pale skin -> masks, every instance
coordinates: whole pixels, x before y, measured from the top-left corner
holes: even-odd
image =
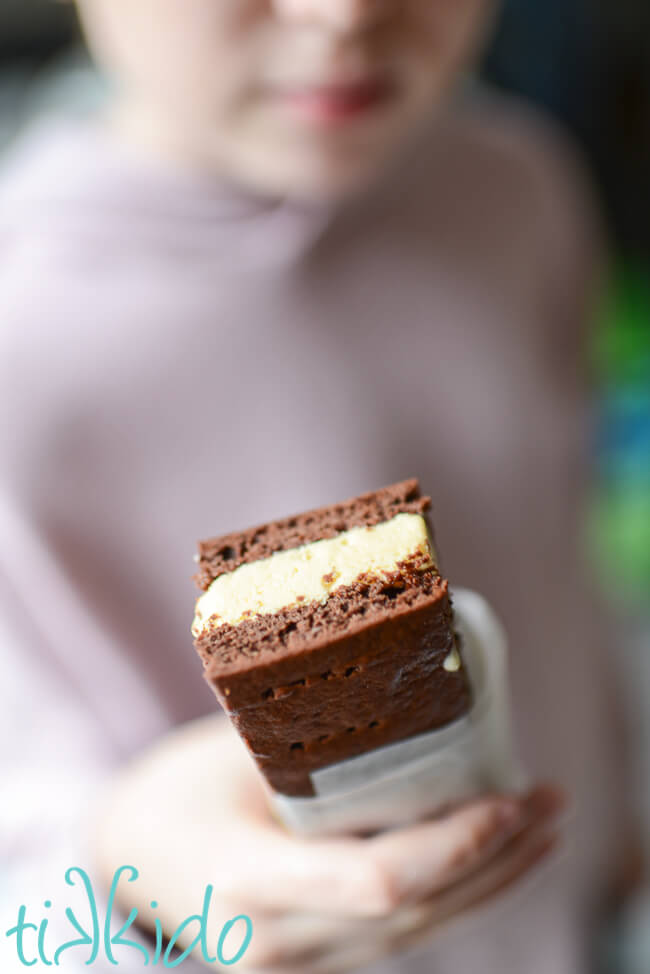
[[[120,905],[127,911],[136,906],[146,925],[152,899],[167,934],[200,908],[204,888],[214,886],[211,940],[215,942],[222,924],[239,913],[249,914],[254,923],[254,940],[237,969],[258,974],[335,974],[349,971],[431,936],[435,930],[516,886],[555,846],[563,796],[552,787],[538,788],[524,796],[486,795],[438,819],[372,836],[304,840],[289,834],[269,816],[259,773],[226,719],[215,717],[176,729],[116,774],[96,822],[96,856],[106,883],[126,863],[138,864],[139,881],[120,885]],[[491,0],[79,0],[81,17],[93,56],[115,77],[119,88],[108,120],[117,136],[163,163],[192,168],[257,194],[337,200],[363,190],[391,164],[419,124],[438,105],[478,47],[494,6]]]
[[[418,125],[440,102],[478,47],[496,4],[492,0],[182,0],[79,0],[80,15],[94,56],[118,82],[118,93],[112,121],[123,137],[158,156],[197,167],[264,194],[332,198],[360,191],[388,164]]]

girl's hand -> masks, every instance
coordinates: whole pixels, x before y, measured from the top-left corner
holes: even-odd
[[[141,917],[151,915],[150,900],[160,903],[156,912],[169,936],[189,915],[201,912],[206,886],[214,887],[207,940],[214,954],[223,924],[237,915],[246,913],[254,923],[252,941],[236,969],[257,974],[334,974],[351,971],[431,935],[437,927],[491,899],[524,876],[555,847],[557,837],[552,828],[564,801],[555,788],[539,788],[523,797],[488,795],[437,819],[369,837],[306,839],[289,834],[270,817],[259,775],[239,738],[226,720],[217,716],[194,722],[170,733],[118,775],[97,824],[98,863],[108,883],[118,867],[131,863],[141,872],[137,882],[120,885],[118,902],[126,911],[135,906]],[[198,930],[195,923],[178,942],[181,949],[191,944]]]

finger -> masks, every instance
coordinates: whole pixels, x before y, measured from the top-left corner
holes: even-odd
[[[351,941],[331,949],[325,954],[313,956],[308,966],[294,968],[295,974],[351,974],[372,964],[386,958],[388,952],[382,938],[377,937],[370,940],[366,940],[358,942]],[[289,969],[286,974],[293,974]],[[276,974],[285,974],[284,971]]]
[[[334,941],[322,950],[316,950],[298,960],[273,965],[243,969],[242,974],[351,974],[365,968],[374,962],[384,959],[390,951],[380,935],[370,940],[345,942],[341,944]]]
[[[441,891],[481,868],[498,854],[513,836],[532,824],[550,821],[564,806],[564,800],[554,788],[538,788],[521,800],[483,799],[471,803],[440,820],[381,835],[369,841],[367,851],[383,880],[388,911],[419,900]]]
[[[499,862],[486,869],[485,873],[467,881],[467,887],[464,891],[456,890],[447,892],[445,900],[438,903],[435,913],[436,923],[445,922],[460,913],[475,909],[486,902],[503,893],[527,877],[529,873],[559,847],[559,837],[553,834],[541,835],[536,833],[502,863]]]
[[[368,839],[300,839],[269,825],[241,824],[239,832],[232,826],[227,841],[220,850],[219,877],[214,879],[218,892],[225,898],[243,900],[263,909],[327,913],[347,917],[387,915],[399,906],[439,891],[480,866],[531,819],[548,817],[560,808],[560,799],[552,789],[541,789],[524,799],[490,797],[473,802],[440,820],[393,831]]]
[[[227,842],[219,849],[219,859],[213,882],[216,895],[221,899],[246,903],[250,907],[277,914],[285,911],[323,913],[340,917],[375,915],[385,906],[385,891],[376,865],[365,853],[365,841],[358,839],[334,839],[308,840],[289,835],[271,826],[263,827],[249,825],[228,828]]]
[[[276,973],[298,971],[302,974],[351,970],[378,957],[413,945],[430,936],[435,929],[457,915],[476,908],[481,903],[496,896],[529,873],[533,865],[553,848],[555,839],[537,825],[533,825],[512,840],[495,861],[473,876],[415,906],[403,907],[388,916],[360,919],[301,914],[267,915],[254,919],[255,939],[241,965],[243,971]]]
[[[309,914],[288,913],[283,915],[252,915],[254,934],[246,955],[237,965],[243,972],[263,970],[268,971],[292,970],[298,967],[304,974],[315,960],[329,955],[334,947],[349,940],[357,941],[362,932],[363,921],[344,920],[337,917]]]
[[[270,825],[263,826],[244,823],[229,830],[228,841],[220,849],[219,875],[213,880],[217,894],[224,898],[252,903],[260,908],[278,912],[287,910],[331,913],[341,916],[372,916],[387,914],[416,891],[423,895],[438,887],[442,881],[468,867],[470,859],[489,847],[499,837],[503,840],[521,826],[521,812],[517,802],[510,799],[485,799],[441,821],[398,830],[373,839],[302,839],[288,834]]]
[[[558,836],[533,827],[514,840],[501,856],[478,873],[442,893],[438,894],[419,906],[410,908],[410,916],[403,915],[390,932],[391,950],[402,950],[430,938],[434,931],[472,912],[521,886],[524,881],[532,878],[537,867],[551,856],[559,844]]]

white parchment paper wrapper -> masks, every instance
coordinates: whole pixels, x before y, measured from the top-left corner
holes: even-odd
[[[486,601],[473,591],[458,589],[453,594],[456,628],[462,639],[461,649],[473,691],[473,707],[467,716],[439,730],[418,736],[321,769],[311,774],[316,797],[292,798],[269,791],[269,800],[276,815],[290,830],[304,834],[332,834],[345,831],[374,830],[405,824],[434,813],[448,804],[465,800],[489,790],[519,791],[527,783],[513,743],[507,668],[507,643],[503,627]]]

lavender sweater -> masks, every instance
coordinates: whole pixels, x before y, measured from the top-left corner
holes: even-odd
[[[594,240],[590,211],[561,144],[517,107],[484,97],[436,120],[378,189],[342,209],[253,200],[198,176],[164,168],[117,145],[97,127],[52,123],[26,137],[5,166],[0,192],[0,701],[2,718],[1,917],[13,922],[18,903],[33,903],[40,918],[45,896],[69,903],[62,871],[93,852],[82,845],[87,809],[110,770],[173,725],[215,710],[189,635],[195,591],[191,580],[195,540],[417,475],[434,499],[439,546],[448,578],[483,592],[503,617],[511,639],[513,692],[520,747],[532,775],[561,782],[576,800],[563,859],[546,868],[538,883],[439,938],[429,950],[386,964],[381,971],[564,974],[579,971],[587,896],[605,880],[619,827],[622,801],[610,669],[579,554],[588,416],[580,377]],[[530,949],[542,937],[545,951]]]

